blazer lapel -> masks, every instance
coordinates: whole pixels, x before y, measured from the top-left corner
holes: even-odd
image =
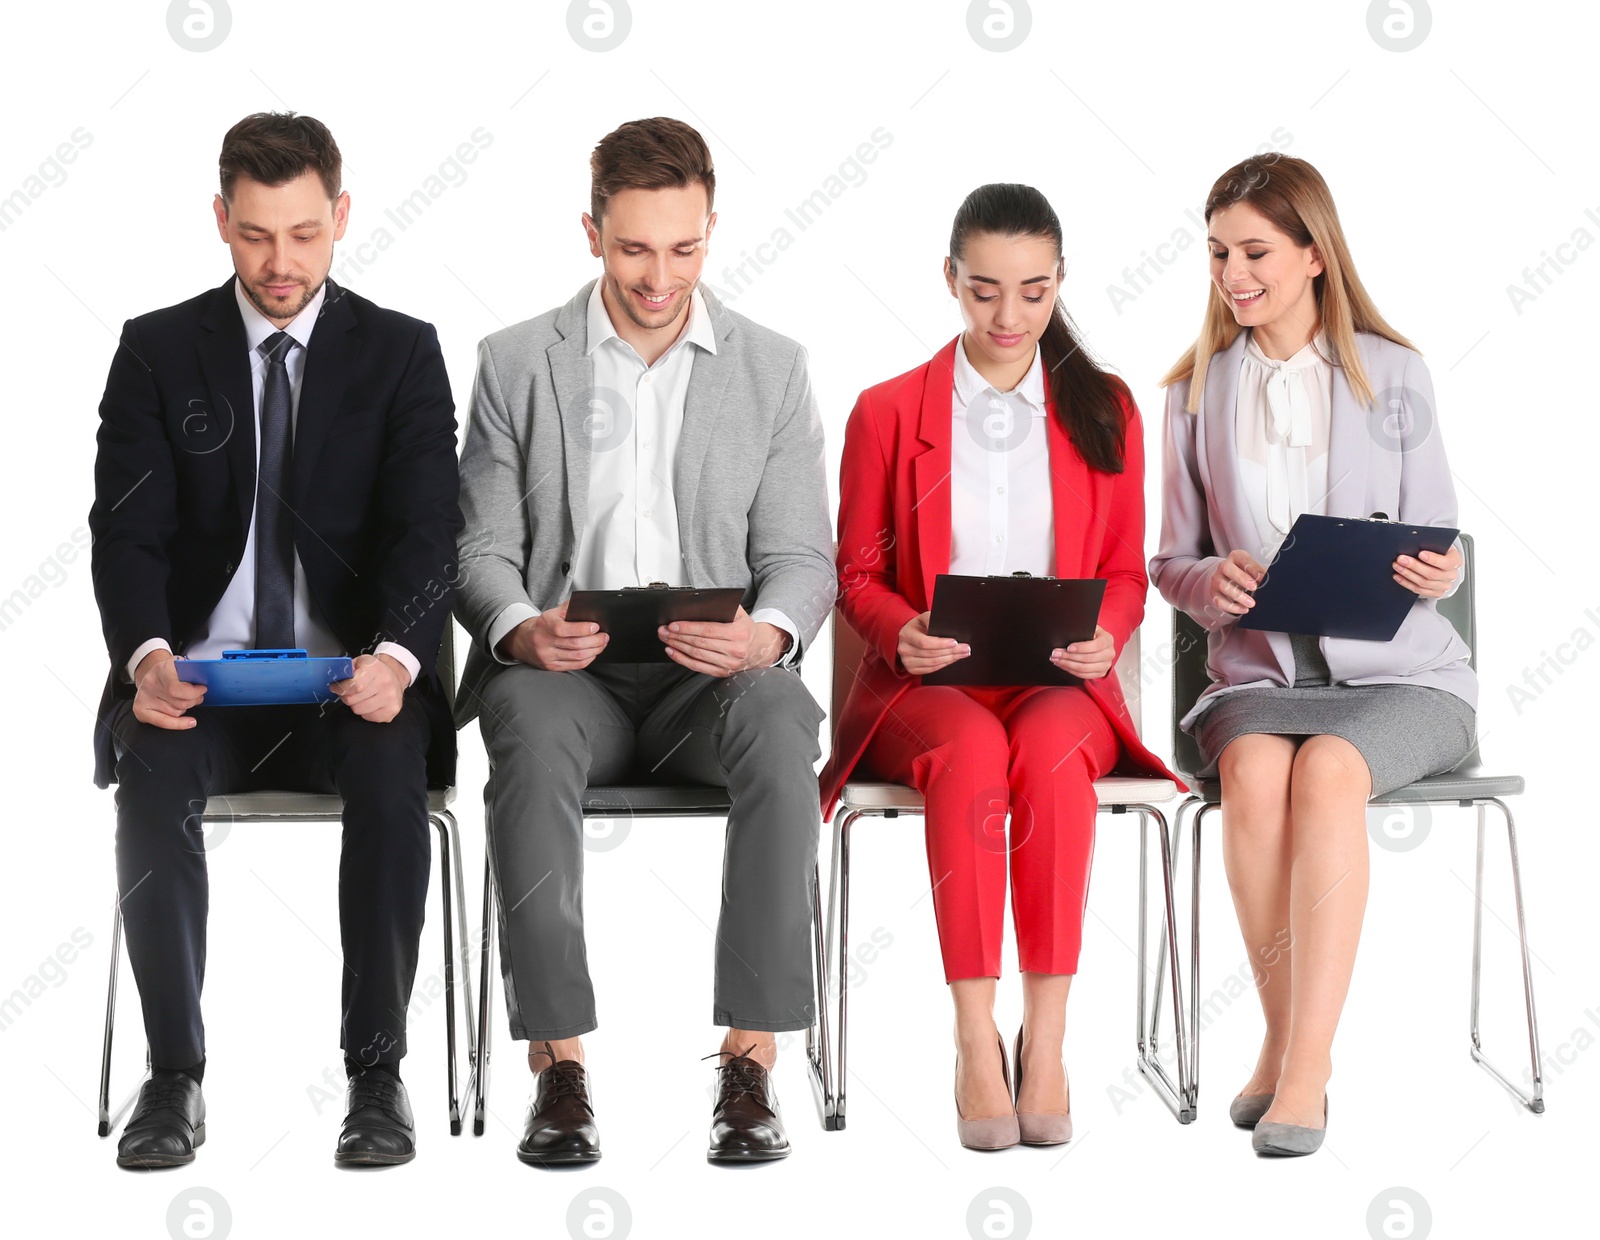
[[[1248,512],[1239,490],[1236,409],[1239,371],[1248,337],[1241,329],[1228,349],[1212,355],[1198,415],[1197,431],[1202,440],[1197,446],[1197,456],[1203,472],[1203,483],[1215,518],[1220,525],[1227,545],[1215,548],[1218,554],[1241,548],[1256,554],[1259,550],[1254,531],[1244,529],[1240,523]]]
[[[1343,365],[1330,367],[1332,374],[1326,515],[1350,517],[1368,516],[1367,475],[1370,450],[1374,444],[1368,412],[1361,408],[1349,386]],[[1388,416],[1387,411],[1377,410],[1375,416]]]
[[[254,501],[257,466],[254,402],[247,339],[235,299],[232,277],[214,292],[201,320],[202,333],[197,346],[201,368],[209,390],[210,410],[186,410],[183,428],[186,440],[204,441],[209,435],[191,435],[191,428],[201,428],[195,417],[208,418],[216,434],[221,436],[229,469],[242,530],[249,530]]]
[[[1105,524],[1105,519],[1094,502],[1093,483],[1087,467],[1059,420],[1054,402],[1047,397],[1045,422],[1048,445],[1048,458],[1053,512],[1054,576],[1065,579],[1093,576],[1096,565],[1083,563],[1089,547],[1102,545],[1104,538],[1091,537],[1090,524]]]
[[[954,338],[931,360],[926,374],[919,417],[918,438],[928,447],[913,460],[914,506],[923,589],[922,602],[930,607],[938,574],[948,572],[951,555],[951,516],[950,479],[952,465],[953,370],[956,342]]]
[[[587,303],[595,281],[590,281],[558,314],[555,326],[561,338],[546,351],[556,398],[566,484],[571,541],[575,560],[577,545],[586,523],[590,474],[590,437],[586,425],[590,416],[593,369],[587,354]],[[530,468],[540,463],[529,460]]]
[[[702,288],[701,292],[719,347],[715,354],[696,347],[687,388],[674,468],[673,489],[682,546],[687,555],[695,540],[683,537],[693,529],[699,479],[716,425],[723,412],[724,396],[735,364],[732,320],[712,294]],[[687,564],[688,570],[693,577],[694,565]],[[729,411],[736,417],[739,411]]]
[[[301,508],[331,421],[336,417],[361,344],[356,319],[348,294],[331,280],[327,280],[324,300],[307,348],[295,421],[290,495],[292,503]]]

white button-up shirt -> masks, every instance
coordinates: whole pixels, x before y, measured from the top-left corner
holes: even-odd
[[[596,280],[587,305],[586,353],[591,363],[591,404],[586,423],[590,436],[588,504],[573,573],[573,590],[611,590],[660,582],[670,585],[688,585],[677,514],[674,473],[690,378],[697,349],[717,353],[714,327],[698,286],[691,293],[687,322],[672,345],[651,366],[617,333],[602,298],[603,280]],[[500,662],[511,663],[496,650],[501,640],[516,626],[540,613],[533,605],[511,604],[498,615],[487,636],[491,651]],[[791,642],[779,665],[788,664],[798,648],[798,629],[786,614],[775,608],[761,608],[750,615],[753,622],[772,624],[789,634]]]
[[[254,641],[255,595],[255,496],[253,492],[250,523],[240,561],[203,632],[184,653],[186,658],[219,659],[225,649],[250,649]],[[298,553],[294,557],[293,611],[296,643],[312,657],[333,657],[347,653],[318,610],[311,595]],[[249,301],[236,277],[234,291],[244,326],[251,367],[256,459],[259,470],[260,420],[264,388],[264,361],[258,347],[279,330]],[[323,305],[327,287],[325,282],[305,308],[284,329],[300,346],[288,349],[284,360],[290,386],[291,432],[296,425],[307,347]],[[399,643],[381,642],[374,647],[375,654],[390,654],[405,666],[413,683],[421,667],[413,653]],[[125,668],[130,679],[141,660],[154,650],[171,648],[164,638],[151,638],[136,649]]]
[[[1038,577],[1054,573],[1055,551],[1044,379],[1040,350],[1036,348],[1032,363],[1021,381],[1009,392],[999,393],[968,361],[963,339],[958,339],[954,360],[951,493],[951,574],[978,576],[1026,571]]]

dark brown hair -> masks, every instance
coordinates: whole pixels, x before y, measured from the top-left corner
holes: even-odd
[[[598,228],[610,196],[624,189],[682,188],[698,183],[705,187],[708,216],[712,208],[715,178],[710,150],[698,132],[686,123],[667,117],[655,117],[626,123],[602,138],[591,155],[591,217]]]
[[[1048,325],[1039,343],[1051,399],[1061,424],[1089,467],[1108,473],[1121,473],[1124,467],[1126,420],[1123,404],[1129,392],[1122,380],[1106,371],[1088,353],[1058,296]],[[1059,264],[1064,236],[1058,216],[1041,192],[1027,184],[993,183],[974,189],[960,205],[951,232],[949,250],[952,268],[963,257],[967,238],[975,234],[990,233],[1010,237],[1041,237],[1053,243]]]
[[[309,170],[316,171],[330,200],[338,199],[342,186],[341,154],[329,129],[317,119],[292,112],[261,112],[246,116],[226,133],[219,158],[220,192],[225,204],[230,202],[237,177],[243,176],[267,186],[286,185]]]

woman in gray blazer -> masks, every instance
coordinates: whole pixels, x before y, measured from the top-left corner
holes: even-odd
[[[1426,367],[1418,353],[1379,315],[1356,274],[1329,190],[1313,166],[1290,156],[1246,159],[1217,180],[1205,205],[1212,285],[1200,337],[1162,381],[1167,390],[1162,539],[1149,574],[1164,597],[1208,629],[1209,688],[1180,722],[1196,739],[1206,763],[1195,775],[1221,779],[1226,869],[1266,1020],[1265,1038],[1254,1073],[1229,1109],[1235,1124],[1254,1128],[1253,1147],[1264,1153],[1307,1154],[1320,1146],[1325,1130],[1332,1040],[1348,989],[1369,885],[1365,807],[1368,798],[1458,765],[1475,743],[1476,682],[1467,647],[1434,602],[1459,586],[1460,548],[1396,560],[1393,577],[1418,596],[1396,636],[1387,643],[1243,630],[1234,622],[1254,605],[1252,593],[1298,514],[1305,513],[1455,526],[1457,508]]]

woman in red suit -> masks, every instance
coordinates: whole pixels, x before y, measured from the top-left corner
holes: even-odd
[[[1142,618],[1147,587],[1143,550],[1143,437],[1140,416],[1125,386],[1086,356],[1057,297],[1063,273],[1061,223],[1042,194],[1025,185],[990,184],[971,193],[957,212],[944,269],[966,329],[928,362],[861,393],[849,420],[840,475],[839,608],[869,648],[836,727],[833,753],[821,779],[824,816],[831,818],[841,787],[855,770],[917,787],[926,799],[926,846],[944,969],[955,1004],[957,1133],[973,1148],[1061,1143],[1071,1136],[1068,1084],[1061,1056],[1068,991],[1077,967],[1097,808],[1093,781],[1116,767],[1176,779],[1139,741],[1112,667]],[[924,685],[920,678],[971,653],[965,645],[928,634],[929,610],[937,574],[1007,574],[1018,571],[1068,578],[1105,578],[1107,585],[1095,637],[1052,652],[1050,662],[1082,679],[1080,687],[963,688]],[[1016,1035],[1016,1098],[992,1011],[1000,960],[1008,859],[1024,1001],[1023,1029]]]

